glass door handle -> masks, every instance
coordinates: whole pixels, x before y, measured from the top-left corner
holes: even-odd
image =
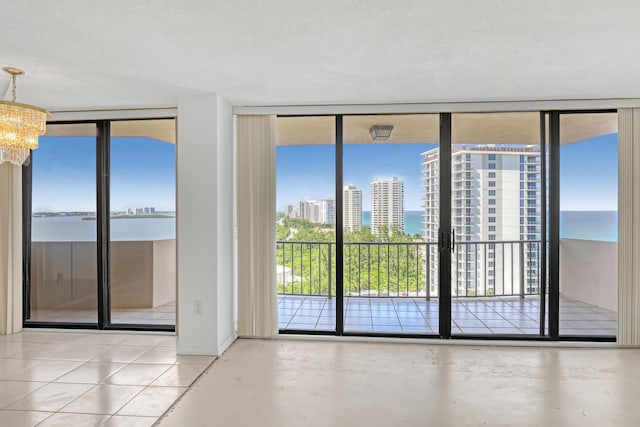
[[[455,229],[452,229],[451,234],[451,242],[450,249],[452,253],[455,251]]]

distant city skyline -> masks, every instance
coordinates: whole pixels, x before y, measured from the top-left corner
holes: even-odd
[[[335,224],[335,198],[324,198],[319,201],[311,200],[304,200],[299,202],[299,207],[296,213],[296,218],[305,219],[311,222],[326,224]]]
[[[561,211],[594,211],[617,210],[617,181],[618,165],[617,134],[608,134],[561,147],[561,198]],[[344,146],[343,175],[343,184],[354,186],[363,190],[362,199],[363,212],[370,208],[370,183],[379,179],[391,179],[394,175],[405,182],[405,211],[423,211],[421,154],[439,145],[433,144],[350,144]],[[310,146],[287,146],[277,147],[276,195],[276,209],[283,213],[287,205],[296,205],[300,199],[317,200],[335,196],[335,161],[333,144]]]
[[[344,146],[344,156],[343,165],[344,173],[343,182],[344,186],[352,185],[362,190],[362,201],[363,211],[369,211],[371,204],[370,184],[378,180],[391,180],[394,176],[405,183],[405,210],[417,211],[422,209],[421,153],[438,146],[434,144],[395,144],[391,146],[383,144],[350,144]],[[299,199],[318,200],[328,197],[335,197],[335,161],[333,145],[295,146],[277,147],[276,206],[278,211],[283,212],[287,205],[295,205]],[[417,158],[415,162],[410,161]]]

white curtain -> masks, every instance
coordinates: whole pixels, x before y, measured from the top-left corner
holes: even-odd
[[[238,292],[238,335],[242,337],[268,337],[278,334],[277,292],[276,281],[275,214],[275,166],[276,120],[275,116],[246,116],[237,116],[237,130],[236,134],[237,148],[236,156],[237,168],[237,186]]]
[[[618,110],[619,126],[619,212],[618,267],[618,343],[624,345],[640,345],[640,108],[627,108]]]
[[[22,311],[21,307],[22,291],[22,267],[21,196],[21,168],[3,162],[0,166],[0,335],[15,333],[20,331],[22,326]]]

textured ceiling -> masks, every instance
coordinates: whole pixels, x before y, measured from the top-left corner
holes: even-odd
[[[25,68],[27,75],[19,79],[18,100],[55,110],[134,107],[175,106],[181,97],[206,93],[219,93],[234,105],[329,104],[618,98],[640,98],[640,0],[561,0],[461,0],[457,1],[293,0],[177,1],[173,0],[47,1],[3,1],[0,7],[0,64]],[[1,76],[0,89],[8,87],[9,77]]]

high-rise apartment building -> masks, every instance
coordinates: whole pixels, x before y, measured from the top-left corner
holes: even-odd
[[[319,201],[307,201],[307,200],[299,202],[299,210],[298,214],[300,219],[305,219],[311,222],[326,224],[335,224],[335,199],[331,198],[327,198]]]
[[[371,183],[371,226],[373,234],[378,235],[381,227],[386,226],[389,234],[392,232],[393,227],[397,227],[402,232],[404,228],[404,182],[399,180],[396,176],[389,180],[377,180]]]
[[[344,186],[343,191],[343,226],[344,230],[352,232],[362,228],[362,190],[354,186]]]
[[[452,207],[452,225],[457,243],[452,259],[452,295],[484,295],[517,293],[522,288],[528,293],[537,292],[539,281],[537,275],[539,252],[536,240],[540,240],[540,153],[538,147],[484,146],[456,146],[452,153]],[[425,240],[434,243],[438,241],[439,213],[439,149],[423,152],[424,228]],[[438,257],[436,245],[430,245],[426,255],[431,295],[436,295],[438,290]],[[535,241],[524,245],[519,241]]]
[[[298,212],[299,218],[307,220],[313,222],[319,222],[320,215],[319,212],[319,204],[315,201],[304,200],[299,202],[299,208]]]
[[[336,216],[335,213],[336,209],[335,198],[325,198],[320,201],[320,222],[324,224],[335,224],[336,220]]]
[[[298,216],[295,210],[293,205],[287,205],[285,208],[285,214],[287,218],[297,218]]]

